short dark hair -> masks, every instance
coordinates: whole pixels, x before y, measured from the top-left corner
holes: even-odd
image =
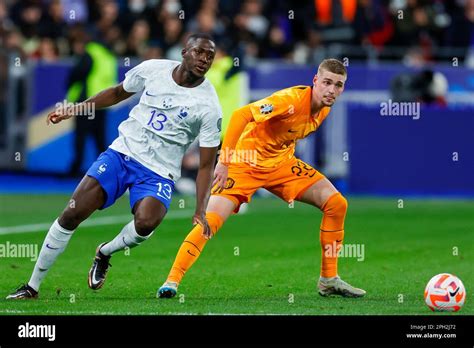
[[[347,76],[347,72],[346,68],[342,62],[337,59],[331,58],[330,59],[326,59],[321,62],[318,68],[318,74],[320,70],[324,70],[337,74]]]
[[[206,33],[195,33],[191,35],[190,35],[186,41],[187,43],[190,41],[194,41],[200,39],[205,39],[213,42],[214,44],[215,42],[212,36]]]

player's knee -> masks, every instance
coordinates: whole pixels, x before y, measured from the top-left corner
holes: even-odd
[[[329,198],[325,204],[324,204],[322,209],[324,213],[334,216],[345,216],[348,207],[348,203],[346,199],[343,195],[338,192],[329,197]]]
[[[155,218],[138,215],[136,213],[135,220],[135,229],[138,235],[145,237],[146,236],[150,235],[157,226],[161,223],[162,219],[163,218]]]
[[[346,198],[341,194],[339,196],[339,209],[345,214],[347,212],[348,206],[348,202]]]

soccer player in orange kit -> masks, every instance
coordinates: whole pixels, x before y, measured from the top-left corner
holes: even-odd
[[[336,59],[326,59],[319,66],[313,81],[313,86],[297,86],[281,90],[268,97],[240,108],[233,113],[215,170],[214,185],[207,209],[206,217],[210,228],[207,234],[201,225],[196,225],[186,238],[180,248],[166,281],[156,295],[161,298],[169,298],[176,295],[178,286],[186,272],[198,258],[208,240],[220,229],[227,218],[234,212],[238,212],[240,204],[249,202],[256,189],[264,188],[286,201],[291,202],[295,200],[310,204],[320,209],[323,213],[320,229],[320,239],[322,250],[321,272],[317,287],[320,295],[327,296],[332,294],[347,297],[361,297],[365,295],[365,291],[352,286],[340,278],[337,271],[337,254],[341,247],[344,236],[344,221],[347,209],[347,201],[336,189],[327,178],[311,166],[296,158],[294,154],[296,141],[305,137],[317,130],[328,115],[331,107],[344,89],[347,73],[345,66]]]

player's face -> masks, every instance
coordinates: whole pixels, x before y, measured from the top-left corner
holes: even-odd
[[[332,106],[335,102],[338,96],[343,92],[347,76],[336,74],[325,70],[321,70],[314,78],[313,83],[313,97],[320,103],[325,106]]]
[[[213,42],[209,40],[205,39],[198,39],[190,42],[183,51],[183,62],[187,70],[197,77],[202,78],[207,72],[211,66],[215,56],[215,46]]]

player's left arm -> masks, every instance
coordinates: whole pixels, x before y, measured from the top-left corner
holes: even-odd
[[[193,224],[199,223],[203,228],[203,235],[209,235],[209,227],[205,216],[206,210],[210,195],[211,184],[213,179],[214,166],[216,159],[218,147],[200,147],[200,162],[196,182],[196,210],[193,219]]]

